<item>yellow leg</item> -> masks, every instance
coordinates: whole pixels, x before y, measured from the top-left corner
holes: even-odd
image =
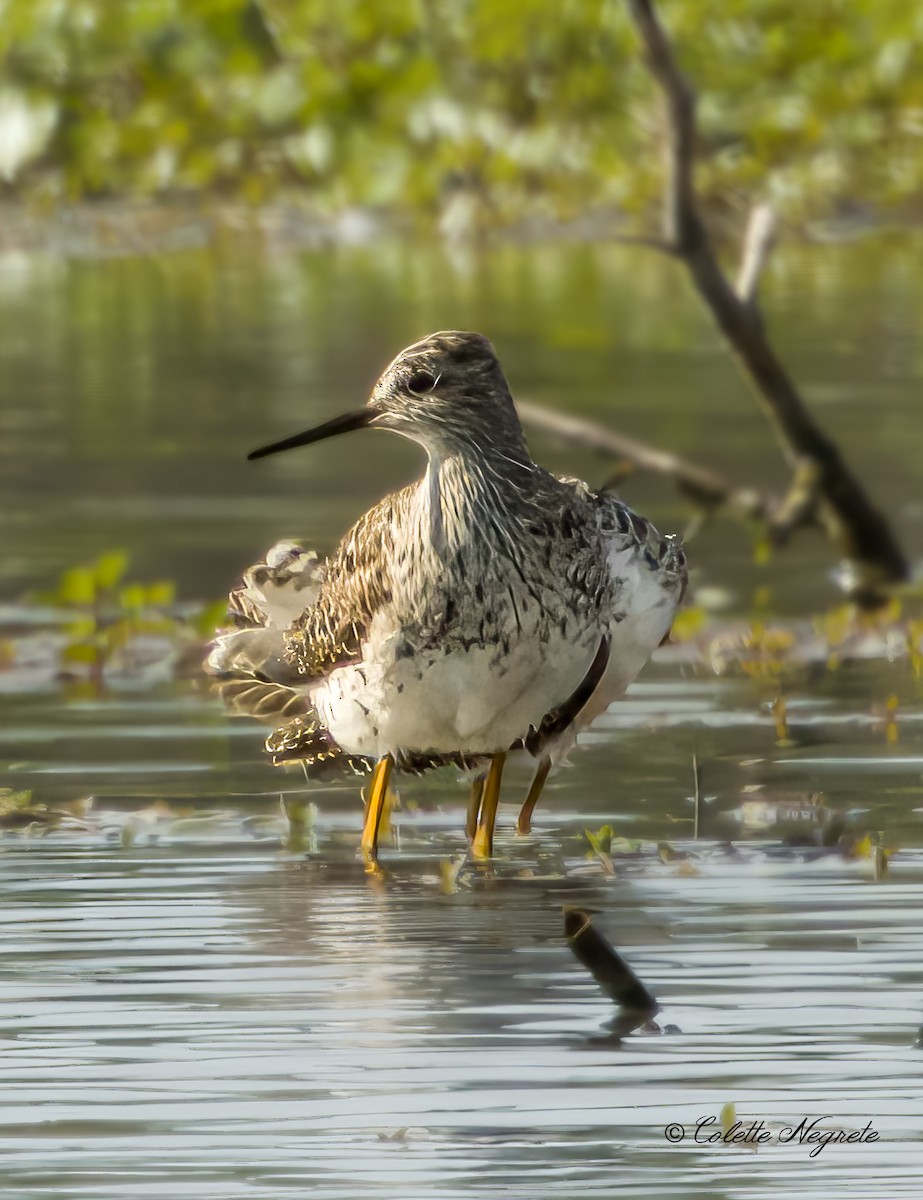
[[[481,775],[472,780],[471,788],[466,817],[466,832],[469,842],[474,840],[476,833],[485,784],[485,776]]]
[[[493,835],[499,801],[500,786],[506,753],[502,752],[493,756],[484,786],[476,832],[472,845],[473,858],[485,860],[493,856]]]
[[[393,760],[390,754],[386,754],[377,764],[374,770],[369,790],[361,843],[362,854],[367,864],[375,866],[378,858],[378,835],[391,772],[393,765]]]
[[[540,761],[535,773],[526,798],[519,813],[516,830],[519,835],[525,835],[530,832],[532,814],[536,804],[544,788],[551,766],[551,759],[544,756]]]

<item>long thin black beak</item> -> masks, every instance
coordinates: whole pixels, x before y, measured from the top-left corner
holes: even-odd
[[[257,449],[249,453],[247,457],[250,461],[293,448],[311,444],[337,435],[365,428],[370,424],[377,414],[374,408],[366,407],[334,418],[312,429]]]

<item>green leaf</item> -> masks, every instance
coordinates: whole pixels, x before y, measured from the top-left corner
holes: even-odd
[[[130,559],[126,552],[116,550],[103,555],[97,559],[94,569],[96,584],[100,590],[109,590],[113,588],[121,581]]]
[[[58,602],[65,606],[85,606],[95,604],[97,596],[95,572],[91,569],[80,567],[68,569],[63,575],[59,583],[57,595]]]
[[[7,788],[0,788],[0,813],[6,813],[16,811],[30,806],[32,801],[32,791],[28,789],[17,791]]]
[[[134,611],[139,611],[144,607],[145,599],[145,590],[143,586],[138,584],[131,584],[121,589],[119,596],[119,602],[122,608]]]
[[[65,647],[62,653],[62,659],[67,662],[94,665],[99,659],[99,650],[93,643],[85,642],[72,644]]]
[[[612,837],[609,848],[609,854],[635,855],[639,852],[643,844],[642,840],[623,837]]]
[[[195,616],[193,624],[196,631],[204,638],[211,638],[219,628],[227,623],[227,601],[223,599],[209,604]]]
[[[592,852],[598,855],[604,855],[609,856],[613,837],[613,830],[611,826],[607,824],[595,832],[589,830],[585,830],[585,835],[591,847]]]
[[[91,615],[71,622],[66,626],[66,634],[71,642],[82,642],[90,640],[94,638],[97,632],[97,624]]]
[[[151,607],[169,607],[175,602],[176,594],[176,585],[171,581],[159,581],[149,585],[145,589],[145,600],[147,605]]]

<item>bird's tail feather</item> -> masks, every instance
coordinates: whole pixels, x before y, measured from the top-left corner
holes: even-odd
[[[312,778],[330,778],[345,774],[364,775],[370,773],[374,765],[373,761],[361,756],[348,754],[335,742],[312,707],[308,706],[307,710],[273,731],[266,740],[266,749],[272,755],[273,763],[279,765],[293,761],[303,762]]]
[[[275,723],[282,719],[290,719],[310,711],[310,703],[305,695],[289,687],[252,676],[218,680],[213,687],[232,715],[250,717],[269,723]]]

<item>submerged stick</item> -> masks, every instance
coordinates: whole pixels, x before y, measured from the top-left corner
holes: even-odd
[[[652,1017],[660,1010],[659,1004],[630,967],[592,923],[590,916],[586,911],[569,906],[564,908],[564,927],[569,946],[577,959],[587,969],[604,992],[624,1011]]]

